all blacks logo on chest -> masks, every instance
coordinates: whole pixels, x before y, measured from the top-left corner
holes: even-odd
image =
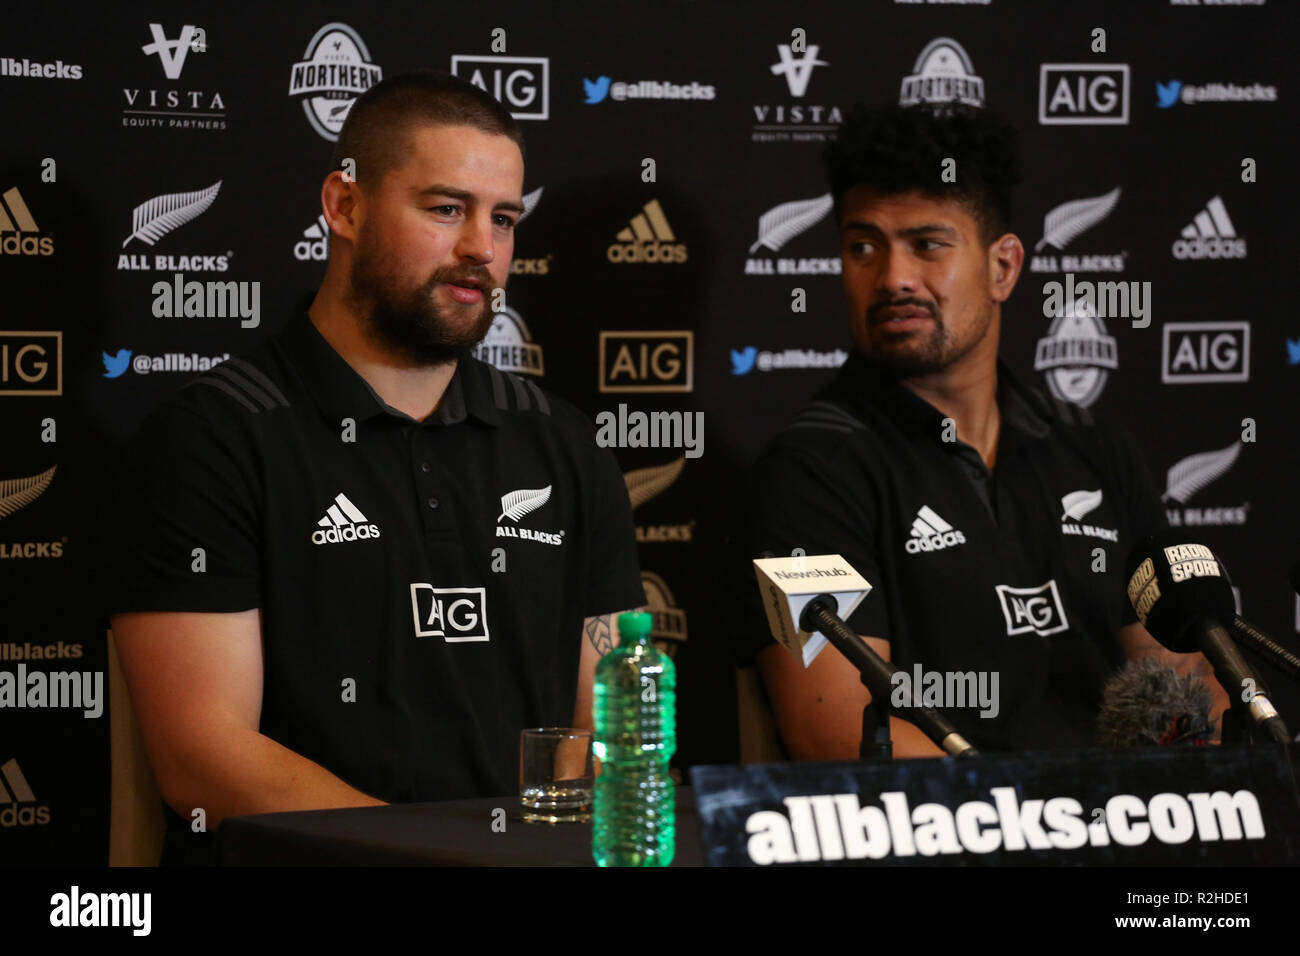
[[[547,504],[551,498],[552,484],[541,488],[530,489],[522,488],[509,492],[500,498],[502,512],[498,517],[495,532],[497,538],[511,538],[533,541],[556,546],[563,545],[565,530],[551,531],[543,531],[520,526],[519,522],[526,516]]]

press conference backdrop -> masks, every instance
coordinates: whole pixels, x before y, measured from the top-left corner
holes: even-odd
[[[0,47],[0,679],[10,687],[0,714],[0,859],[101,864],[107,857],[109,771],[105,636],[92,617],[90,545],[107,508],[101,488],[114,452],[153,406],[197,374],[271,336],[321,277],[330,239],[317,196],[350,101],[376,80],[419,66],[448,69],[486,88],[510,107],[527,135],[526,203],[505,304],[480,354],[628,427],[639,413],[672,412],[704,432],[678,431],[679,447],[620,447],[658,637],[673,641],[681,680],[680,764],[733,762],[737,755],[733,670],[717,636],[722,612],[713,595],[727,505],[762,444],[847,355],[837,240],[819,154],[852,103],[959,101],[1000,111],[1021,130],[1026,176],[1013,210],[1028,261],[1004,316],[1002,354],[1021,376],[1097,413],[1126,420],[1164,486],[1168,517],[1224,556],[1246,618],[1294,645],[1300,612],[1285,573],[1300,551],[1296,510],[1300,328],[1289,289],[1296,269],[1295,102],[1294,10],[1286,3],[917,2],[546,5],[313,4],[300,0],[279,5],[122,3],[73,14],[39,3],[6,20]],[[94,705],[19,708],[14,694],[19,671],[86,675]],[[225,315],[185,306],[186,283],[234,282]],[[1048,283],[1061,283],[1064,316],[1045,318]],[[1296,726],[1296,694],[1274,687]]]

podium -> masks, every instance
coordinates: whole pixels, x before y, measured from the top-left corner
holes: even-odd
[[[707,863],[726,866],[842,865],[1143,865],[1194,866],[1300,864],[1300,795],[1294,746],[1258,745],[1132,751],[1078,750],[886,762],[799,763],[696,767],[691,770]]]

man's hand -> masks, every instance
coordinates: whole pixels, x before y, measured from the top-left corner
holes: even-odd
[[[1212,695],[1210,717],[1216,725],[1212,740],[1219,743],[1222,727],[1222,716],[1225,710],[1231,706],[1231,699],[1215,677],[1211,664],[1202,653],[1180,654],[1170,651],[1153,638],[1141,623],[1135,622],[1120,628],[1119,638],[1128,659],[1133,662],[1150,656],[1182,676],[1194,675],[1200,678]]]

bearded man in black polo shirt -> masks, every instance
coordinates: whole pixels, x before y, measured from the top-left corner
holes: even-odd
[[[1127,433],[1097,424],[1085,409],[1048,398],[1018,382],[998,356],[1001,310],[1020,276],[1024,247],[1010,229],[1010,190],[1018,178],[1014,132],[981,110],[889,107],[872,111],[857,107],[825,154],[841,239],[842,275],[855,350],[842,370],[765,450],[748,481],[752,499],[738,532],[730,570],[733,606],[731,642],[741,665],[757,661],[784,744],[795,759],[856,759],[870,696],[853,667],[833,649],[825,649],[807,669],[769,637],[749,557],[840,552],[875,587],[847,620],[877,651],[910,675],[938,674],[947,687],[971,691],[963,706],[945,698],[946,713],[970,742],[987,751],[1094,745],[1102,684],[1124,661],[1153,656],[1182,673],[1200,675],[1212,692],[1216,719],[1228,703],[1202,654],[1170,654],[1145,631],[1127,603],[1122,568],[1136,539],[1164,527],[1159,495]],[[941,751],[907,720],[907,707],[921,700],[921,687],[891,699],[890,734],[897,757],[941,756]],[[949,159],[955,160],[955,183],[940,180]]]
[[[203,862],[211,847],[189,831],[200,808],[210,833],[225,816],[510,794],[517,789],[519,731],[528,726],[590,726],[594,665],[616,643],[610,616],[643,603],[628,496],[613,455],[597,446],[590,420],[568,403],[469,355],[491,324],[494,293],[507,283],[523,186],[523,137],[506,108],[465,80],[432,71],[385,79],[355,101],[340,136],[320,200],[331,234],[328,269],[314,300],[269,341],[195,379],[154,411],[124,455],[100,577],[100,608],[110,620],[145,745],[169,813],[163,862]]]

